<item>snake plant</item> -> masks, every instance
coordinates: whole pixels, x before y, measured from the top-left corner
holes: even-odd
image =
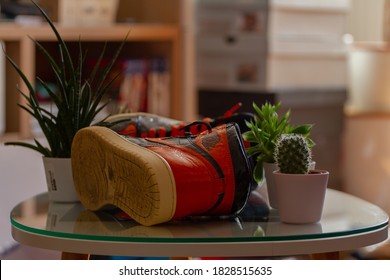
[[[85,53],[82,48],[81,40],[79,40],[78,54],[72,54],[52,21],[41,7],[33,1],[31,2],[36,6],[55,34],[58,47],[58,54],[59,60],[54,58],[58,56],[53,55],[39,42],[31,37],[31,39],[35,44],[38,51],[42,53],[45,59],[44,63],[51,69],[55,78],[58,92],[54,92],[49,83],[37,76],[37,80],[47,92],[50,98],[52,108],[55,107],[59,110],[51,110],[44,107],[38,100],[37,92],[34,86],[34,83],[30,81],[11,57],[6,54],[7,59],[27,86],[28,92],[23,92],[18,88],[19,92],[27,102],[18,105],[36,119],[47,141],[47,145],[44,145],[35,138],[33,143],[21,142],[17,141],[11,142],[6,142],[5,145],[16,145],[30,148],[40,153],[44,156],[49,157],[65,158],[70,157],[72,141],[77,131],[82,128],[90,126],[99,112],[108,104],[102,102],[103,97],[112,84],[118,77],[121,73],[110,76],[110,73],[120,53],[127,38],[126,36],[108,64],[103,64],[103,56],[105,55],[106,45],[105,43],[96,63],[90,72],[86,75],[83,67],[85,62]]]

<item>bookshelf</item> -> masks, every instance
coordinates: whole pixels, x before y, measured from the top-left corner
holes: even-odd
[[[170,62],[169,74],[171,78],[170,85],[170,117],[181,119],[181,109],[180,81],[181,67],[180,28],[175,24],[164,23],[160,24],[138,24],[117,24],[110,26],[82,27],[72,27],[58,26],[59,33],[67,43],[77,46],[80,39],[83,46],[88,50],[88,55],[96,49],[100,50],[106,41],[108,44],[108,54],[111,46],[114,51],[123,40],[128,32],[130,32],[125,46],[120,57],[165,56]],[[34,26],[24,26],[11,23],[0,23],[0,39],[4,44],[6,51],[18,64],[29,79],[33,81],[36,76],[44,77],[44,65],[39,64],[39,57],[34,44],[30,37],[36,39],[42,44],[55,46],[55,38],[49,26],[45,24]],[[11,65],[5,64],[5,91],[5,132],[0,135],[0,139],[19,138],[28,138],[32,136],[31,129],[30,116],[16,105],[24,102],[23,97],[18,93],[17,84],[22,91],[27,92],[25,86]]]

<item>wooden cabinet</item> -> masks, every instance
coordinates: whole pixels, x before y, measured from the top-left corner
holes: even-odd
[[[181,54],[180,41],[180,28],[175,24],[117,24],[110,26],[84,27],[70,27],[58,26],[58,30],[65,41],[70,44],[77,44],[81,39],[82,45],[86,44],[92,52],[96,49],[101,50],[106,41],[108,45],[108,51],[123,41],[127,33],[130,32],[125,46],[121,54],[123,58],[149,55],[167,57],[170,62],[171,90],[170,95],[170,117],[181,119],[182,115],[181,110],[180,78],[181,72],[180,58]],[[46,45],[55,44],[56,40],[49,26],[45,25],[33,26],[23,26],[10,23],[0,23],[0,41],[4,42],[6,53],[16,61],[22,70],[30,80],[34,81],[35,77],[42,74],[39,69],[44,69],[45,65],[40,64],[34,42],[30,39],[33,38]],[[5,66],[5,133],[0,134],[0,138],[31,138],[31,131],[30,116],[18,107],[18,103],[25,103],[22,97],[18,92],[18,88],[26,92],[26,88],[16,72],[8,62]]]

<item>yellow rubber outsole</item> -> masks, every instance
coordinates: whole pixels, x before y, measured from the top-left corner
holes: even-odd
[[[127,140],[108,128],[95,126],[82,129],[75,136],[72,147],[72,169],[75,186],[81,202],[87,209],[95,211],[109,205],[114,205],[122,210],[142,225],[152,225],[169,221],[174,215],[176,207],[176,187],[174,178],[171,168],[164,158],[150,150],[142,147]]]

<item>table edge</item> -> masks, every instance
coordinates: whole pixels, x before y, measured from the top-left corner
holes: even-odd
[[[142,242],[109,242],[105,241],[62,238],[42,235],[29,232],[23,230],[12,226],[12,235],[16,241],[28,245],[41,248],[68,252],[103,255],[132,256],[157,256],[176,257],[187,256],[196,257],[201,256],[205,257],[226,256],[234,257],[257,256],[276,256],[310,254],[339,251],[351,250],[381,242],[388,238],[388,226],[387,224],[373,231],[354,234],[346,236],[333,237],[318,239],[306,239],[283,241],[229,242],[152,242],[148,243]]]

